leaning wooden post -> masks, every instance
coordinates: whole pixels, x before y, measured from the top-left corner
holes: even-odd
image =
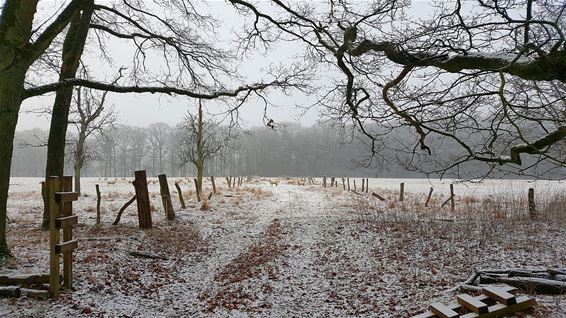
[[[184,210],[186,207],[185,202],[182,193],[182,191],[179,184],[176,182],[175,181],[175,186],[178,193],[179,198],[181,206]]]
[[[535,217],[536,215],[536,210],[535,199],[534,188],[529,188],[528,191],[528,205],[529,213],[530,217]]]
[[[97,198],[96,213],[97,213],[96,218],[96,224],[99,225],[100,225],[101,219],[100,207],[101,203],[101,195],[100,191],[99,186],[97,183],[95,186]]]
[[[162,202],[167,220],[171,221],[175,219],[175,216],[173,208],[172,203],[170,192],[166,176],[165,174],[160,174],[162,175],[158,175],[158,179],[160,186],[160,192],[162,200]]]
[[[216,194],[217,192],[215,183],[214,178],[214,176],[212,176],[210,177],[213,189],[213,193]]]
[[[429,201],[430,203],[431,198],[434,188],[432,187],[430,187],[429,193],[427,199],[425,203],[425,207],[428,207]]]
[[[150,208],[150,202],[148,188],[147,183],[146,170],[140,170],[135,172],[135,179],[133,183],[135,190],[137,203],[139,226],[142,229],[148,229],[152,228],[152,220]]]
[[[201,200],[200,193],[201,190],[198,184],[198,182],[196,178],[193,178],[196,190],[196,194],[198,202],[202,201]]]
[[[400,202],[404,201],[404,183],[400,183],[400,190],[399,201],[402,201]]]
[[[450,184],[450,195],[451,211],[454,212],[455,210],[455,199],[454,188],[453,184]]]
[[[59,275],[60,277],[59,259],[59,255],[56,251],[56,245],[59,241],[59,231],[55,227],[56,218],[58,217],[58,212],[57,205],[55,201],[55,192],[59,191],[60,187],[60,182],[59,177],[52,176],[47,179],[46,187],[49,200],[50,224],[50,271],[49,290],[48,288],[50,298],[59,294],[60,286]]]

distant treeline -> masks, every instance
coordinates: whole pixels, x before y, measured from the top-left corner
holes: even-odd
[[[369,157],[369,148],[365,139],[350,136],[346,138],[344,131],[325,124],[318,124],[308,127],[304,127],[297,124],[284,124],[272,129],[267,127],[253,128],[234,137],[233,145],[223,151],[222,156],[211,159],[205,164],[205,175],[230,176],[314,176],[393,177],[421,178],[426,176],[424,172],[405,168],[403,163],[414,161],[410,152],[394,151],[388,148],[378,149],[378,159],[373,161],[371,166],[365,168],[362,163]],[[146,127],[122,126],[111,128],[87,141],[87,161],[84,166],[82,176],[89,177],[123,177],[132,176],[134,171],[142,169],[147,170],[149,177],[164,173],[170,176],[192,176],[196,173],[192,164],[180,164],[178,127],[172,127],[164,123],[157,123]],[[36,129],[17,132],[11,174],[15,177],[44,177],[45,171],[47,131]],[[443,176],[452,178],[457,174],[461,177],[482,175],[489,170],[483,163],[471,162],[457,168]],[[68,142],[66,173],[72,176],[73,166],[72,157],[74,135],[69,135]],[[454,145],[438,143],[435,147],[436,158],[449,156]],[[396,139],[408,140],[416,138],[407,132],[400,132],[387,136],[394,149]],[[424,170],[434,170],[437,159],[424,157],[418,167]],[[509,178],[515,175],[504,175]]]

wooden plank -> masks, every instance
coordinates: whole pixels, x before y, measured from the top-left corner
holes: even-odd
[[[56,244],[55,247],[55,252],[59,254],[69,252],[75,249],[78,245],[78,241],[76,240],[73,240],[62,243]]]
[[[438,317],[435,313],[429,310],[422,313],[416,316],[415,316],[411,318],[431,318]],[[451,303],[445,306],[455,311],[459,311],[462,307],[462,305],[458,303]],[[472,297],[477,301],[481,301],[481,302],[485,301],[489,299],[489,296],[481,294],[481,295],[476,296]],[[509,292],[513,292],[517,290],[517,288],[512,286],[501,286],[503,287],[498,287],[502,290]]]
[[[49,200],[50,224],[50,270],[49,291],[49,295],[52,297],[59,294],[60,285],[59,278],[60,269],[59,266],[59,253],[56,252],[56,245],[59,240],[59,230],[55,226],[55,219],[59,216],[58,205],[55,201],[55,192],[60,191],[60,181],[58,176],[52,176],[47,179],[48,196]]]
[[[77,201],[79,197],[77,192],[56,192],[55,194],[55,198],[56,202],[68,202]]]
[[[455,311],[448,306],[444,305],[443,303],[437,302],[430,305],[430,310],[439,317],[442,318],[454,318],[459,316],[458,312]]]
[[[467,294],[459,294],[461,295],[457,295],[457,299],[458,303],[459,303],[467,309],[473,312],[480,314],[487,313],[488,311],[488,305],[485,303]]]
[[[514,295],[505,290],[500,287],[496,287],[488,286],[483,288],[483,293],[503,304],[507,305],[511,305],[516,304],[516,299]]]
[[[517,296],[516,299],[516,304],[511,305],[507,306],[503,304],[499,303],[488,307],[488,313],[483,314],[471,313],[463,315],[459,318],[498,318],[518,312],[523,311],[536,305],[536,300],[527,296]]]
[[[77,224],[78,222],[78,216],[76,215],[73,215],[65,217],[60,217],[55,220],[55,226],[56,228],[60,228],[69,227]]]

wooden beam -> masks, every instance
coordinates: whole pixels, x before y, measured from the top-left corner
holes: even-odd
[[[61,243],[55,245],[55,252],[59,254],[62,253],[69,252],[73,250],[78,247],[78,241],[76,240],[73,240],[69,241]]]
[[[447,306],[442,303],[438,302],[430,305],[430,310],[439,317],[442,318],[454,318],[459,316],[458,312],[455,311],[448,306]]]
[[[76,215],[73,215],[65,217],[60,217],[55,220],[55,227],[60,229],[61,228],[70,227],[77,224],[78,222],[78,216]]]
[[[503,289],[499,287],[488,286],[483,288],[483,293],[492,298],[505,305],[511,305],[516,304],[516,296]]]
[[[79,196],[77,192],[56,192],[55,194],[55,198],[56,202],[60,202],[60,203],[64,202],[68,202],[77,201]]]
[[[467,294],[459,294],[461,295],[457,295],[457,299],[458,303],[459,303],[466,308],[471,311],[480,314],[487,313],[488,311],[488,305],[485,303]]]

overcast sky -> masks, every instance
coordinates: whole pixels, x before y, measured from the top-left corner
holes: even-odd
[[[188,98],[154,94],[121,94],[109,93],[107,99],[107,105],[113,105],[120,122],[124,124],[138,126],[146,126],[155,122],[163,122],[173,125],[179,123],[185,114],[189,105],[195,103]],[[280,93],[274,93],[270,95],[270,101],[276,106],[268,108],[268,116],[278,122],[288,121],[299,122],[304,125],[312,125],[319,119],[319,111],[314,109],[304,113],[303,109],[296,108],[295,105],[306,106],[311,105],[314,99],[298,94],[291,96],[286,96]],[[240,69],[241,74],[249,77],[248,83],[257,80],[257,75],[262,74],[261,69],[267,67],[271,64],[291,61],[293,57],[301,53],[302,48],[300,43],[293,44],[285,43],[274,50],[266,56],[255,55],[244,61]],[[51,108],[55,94],[51,95],[28,99],[23,104],[17,129],[22,130],[36,128],[49,129],[49,117],[45,115],[38,115],[32,110]],[[232,36],[232,30],[239,28],[242,20],[231,6],[222,1],[208,1],[209,11],[221,21],[220,36],[227,38]],[[240,116],[247,127],[264,125],[263,110],[263,104],[256,102],[246,104],[241,110]],[[118,62],[128,67],[129,58],[120,61],[120,55],[131,56],[122,42],[111,42],[108,46],[111,55],[115,55]],[[48,5],[55,2],[60,5],[63,1],[41,1],[46,8],[39,10],[38,15],[44,12],[52,12]],[[84,59],[96,69],[96,65],[101,63],[97,57],[91,55]],[[415,1],[413,6],[417,6],[415,12],[423,12],[427,2]],[[214,107],[214,102],[206,102],[212,113],[218,113],[218,107]],[[332,76],[329,74],[321,74],[321,77]]]

